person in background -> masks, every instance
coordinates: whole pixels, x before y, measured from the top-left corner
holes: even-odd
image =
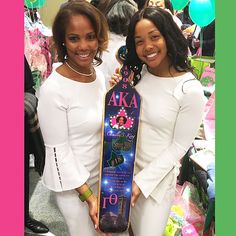
[[[57,49],[58,59],[62,64],[56,68],[40,88],[40,93],[38,109],[39,119],[45,144],[46,152],[45,168],[43,173],[42,182],[46,187],[54,192],[57,204],[67,224],[69,230],[70,236],[94,236],[98,234],[105,235],[98,230],[98,212],[97,189],[99,173],[99,163],[100,157],[102,124],[103,98],[105,91],[105,85],[103,73],[93,66],[102,63],[101,55],[104,50],[106,50],[108,41],[108,27],[105,18],[102,13],[87,1],[75,1],[68,4],[61,8],[55,17],[52,29],[53,33],[53,39]]]
[[[170,0],[147,0],[146,2],[146,6],[154,6],[162,8],[167,10],[172,16],[174,21],[178,26],[181,30],[182,24],[182,23],[180,19],[178,17],[174,15],[174,10],[172,4]]]
[[[150,6],[155,6],[160,7],[164,9],[168,9],[171,13],[173,16],[174,14],[174,10],[172,4],[169,0],[147,0],[147,5]]]
[[[131,20],[126,41],[127,53],[124,65],[128,67],[134,75],[133,84],[140,95],[142,100],[138,142],[134,177],[131,202],[132,207],[131,214],[131,226],[135,236],[153,235],[158,236],[163,236],[175,194],[176,180],[179,172],[180,160],[185,154],[191,145],[197,133],[203,118],[204,106],[204,96],[203,89],[200,83],[193,74],[187,58],[188,50],[188,46],[187,41],[169,13],[165,10],[158,7],[148,7],[136,13]],[[111,85],[115,84],[121,79],[119,74],[114,74],[110,81]]]
[[[109,42],[107,51],[103,53],[102,60],[103,58],[103,63],[98,67],[103,73],[105,77],[107,90],[109,87],[109,80],[117,67],[121,66],[120,65],[116,58],[117,52],[119,48],[125,44],[125,37],[127,36],[128,28],[129,23],[131,18],[138,9],[136,3],[132,0],[104,0],[106,1],[101,1],[97,8],[103,12],[107,20],[109,28]]]
[[[181,30],[185,30],[186,28],[190,27],[194,24],[191,19],[189,13],[189,2],[184,8],[182,11],[178,12],[177,12],[176,16],[180,19],[183,25],[182,24]]]
[[[191,36],[189,36],[190,45],[190,49],[192,52],[192,54],[196,54],[197,52],[197,50],[201,50],[200,55],[204,56],[208,56],[213,57],[215,54],[215,20],[210,23],[210,24],[206,26],[201,28],[198,26],[196,26],[195,30]],[[201,41],[201,33],[202,35],[202,45],[201,45],[200,39]],[[198,34],[196,34],[196,32],[198,29]],[[201,46],[203,47],[200,49]]]
[[[24,123],[24,154],[25,158],[24,163],[24,195],[25,199],[24,204],[25,209],[24,210],[24,221],[25,227],[29,229],[35,233],[45,233],[49,232],[48,227],[41,222],[34,219],[30,216],[29,209],[29,191],[30,177],[29,172],[30,158],[30,154],[34,154],[35,161],[34,163],[35,169],[41,177],[43,171],[45,150],[43,141],[37,118],[36,107],[37,109],[37,99],[35,95],[35,91],[33,87],[34,86],[33,77],[27,60],[25,56],[24,57],[24,108],[25,112]]]

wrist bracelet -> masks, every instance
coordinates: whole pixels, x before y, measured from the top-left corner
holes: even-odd
[[[80,200],[83,202],[87,200],[93,193],[93,192],[89,187],[84,193],[80,194],[79,195]]]

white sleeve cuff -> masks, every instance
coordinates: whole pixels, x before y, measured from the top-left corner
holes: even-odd
[[[46,155],[45,166],[43,174],[43,184],[49,189],[57,192],[74,189],[81,186],[86,182],[90,175],[89,171],[86,168],[83,164],[79,164],[76,161],[72,151],[68,144],[62,144],[64,145],[52,146],[46,146]]]

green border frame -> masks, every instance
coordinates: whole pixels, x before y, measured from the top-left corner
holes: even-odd
[[[234,151],[236,137],[236,118],[235,105],[236,101],[235,97],[236,91],[236,76],[233,69],[236,68],[236,61],[234,57],[236,54],[236,35],[235,31],[236,3],[235,1],[228,1],[216,0],[216,236],[231,236],[236,235],[234,227],[236,224],[235,218],[236,206],[235,202],[236,200],[236,187],[234,183],[236,168],[236,155]]]

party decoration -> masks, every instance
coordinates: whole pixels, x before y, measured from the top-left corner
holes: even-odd
[[[189,10],[189,14],[192,21],[199,26],[202,27],[209,25],[215,18],[215,4],[214,0],[192,0],[190,1]]]
[[[173,6],[174,9],[177,10],[181,10],[182,9],[188,4],[189,0],[171,0],[171,2]]]
[[[45,5],[46,0],[24,0],[24,5],[28,8],[40,8]]]

